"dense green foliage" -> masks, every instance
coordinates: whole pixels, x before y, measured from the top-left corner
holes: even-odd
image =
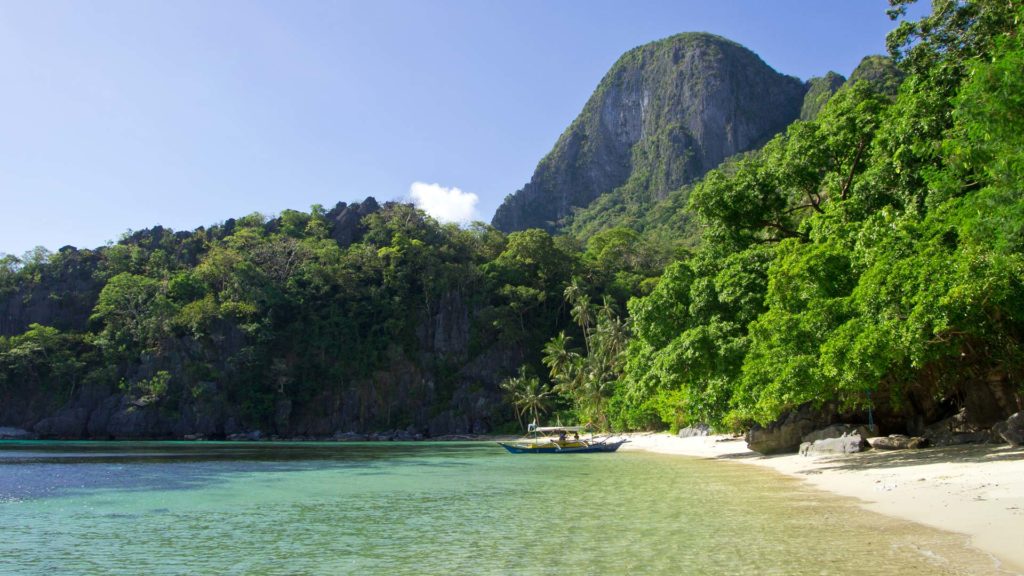
[[[852,84],[862,80],[872,84],[874,89],[889,96],[895,97],[904,78],[905,74],[897,65],[892,58],[879,55],[873,55],[864,57],[851,74],[848,83]]]
[[[808,81],[808,89],[804,99],[800,114],[800,120],[814,120],[822,108],[836,91],[841,87],[846,80],[842,75],[829,71],[825,76],[814,78]]]
[[[360,215],[356,228],[339,233],[343,218],[318,206],[269,218],[256,214],[186,234],[155,227],[94,251],[67,249],[0,258],[0,298],[54,318],[52,327],[26,321],[18,331],[1,323],[0,399],[21,397],[53,411],[86,387],[121,391],[136,408],[156,404],[166,411],[190,409],[216,396],[237,409],[246,426],[288,432],[288,414],[325,404],[347,407],[350,423],[365,430],[415,425],[460,401],[506,397],[505,421],[551,417],[617,428],[676,427],[699,421],[734,430],[769,422],[802,404],[826,405],[855,417],[870,407],[890,416],[913,411],[920,402],[960,402],[992,381],[1011,382],[1024,394],[1024,10],[996,0],[940,1],[921,22],[904,22],[888,37],[892,58],[869,57],[837,91],[838,77],[821,78],[809,98],[805,116],[755,152],[740,155],[656,202],[679,167],[664,165],[677,127],[663,126],[634,150],[630,180],[577,215],[575,235],[553,236],[539,228],[504,234],[488,226],[441,225],[411,206],[392,203]],[[899,17],[907,0],[893,0],[892,15]],[[600,89],[612,90],[617,80],[612,73]]]
[[[319,205],[307,213],[289,210],[272,219],[256,214],[207,229],[177,234],[161,228],[126,235],[119,243],[91,252],[66,249],[56,255],[39,251],[21,259],[5,257],[0,287],[9,298],[31,300],[34,287],[48,287],[50,299],[68,297],[45,279],[71,260],[90,254],[89,278],[99,287],[83,330],[34,325],[25,333],[0,339],[0,391],[6,397],[46,397],[58,408],[82,382],[122,392],[141,404],[158,402],[166,410],[183,410],[213,394],[239,410],[246,426],[287,433],[287,424],[276,415],[279,402],[287,399],[298,410],[332,396],[355,406],[355,427],[372,430],[424,424],[420,415],[446,409],[457,388],[468,385],[458,370],[475,357],[488,354],[521,358],[540,367],[540,349],[553,332],[572,327],[562,296],[574,274],[590,292],[612,294],[622,305],[665,265],[634,232],[613,229],[597,237],[585,248],[537,229],[505,235],[487,226],[441,225],[409,205],[390,204],[363,218],[360,241],[344,246],[329,236],[333,225]],[[454,332],[442,346],[431,331]],[[510,367],[492,366],[494,383]],[[456,330],[460,317],[469,317],[468,324]],[[410,370],[421,377],[403,377]]]
[[[1006,2],[936,2],[933,14],[917,23],[905,22],[889,37],[893,55],[909,75],[894,99],[887,84],[862,80],[841,88],[813,121],[799,121],[757,153],[711,173],[689,193],[691,206],[705,226],[702,246],[692,258],[671,265],[652,295],[629,302],[635,331],[623,380],[623,423],[638,426],[655,414],[671,425],[704,420],[721,426],[766,423],[807,401],[854,412],[875,404],[899,411],[911,387],[937,398],[966,395],[965,388],[982,385],[994,374],[1023,383],[1021,343],[1024,332],[1022,157],[1024,65],[1020,32],[1023,13]]]

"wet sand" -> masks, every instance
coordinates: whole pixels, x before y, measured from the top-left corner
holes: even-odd
[[[799,478],[818,489],[860,500],[864,509],[968,536],[971,545],[992,555],[1000,561],[1002,569],[1024,574],[1024,449],[1001,445],[971,445],[917,450],[871,451],[850,455],[807,457],[798,455],[762,456],[748,449],[743,439],[724,436],[681,438],[666,434],[643,433],[629,435],[631,441],[623,449],[726,460],[767,467],[783,474]]]

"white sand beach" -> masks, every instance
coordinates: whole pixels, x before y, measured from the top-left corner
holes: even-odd
[[[807,457],[798,455],[762,456],[748,449],[743,439],[726,436],[679,438],[670,434],[630,434],[630,441],[623,449],[726,460],[761,466],[801,479],[817,489],[860,500],[865,509],[940,529],[966,534],[973,546],[994,556],[1006,571],[1024,573],[1024,449],[1001,445],[971,445],[917,450],[871,451],[850,455]]]

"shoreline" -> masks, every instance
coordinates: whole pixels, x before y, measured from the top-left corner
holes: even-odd
[[[743,438],[724,435],[682,438],[664,433],[638,432],[612,435],[630,440],[620,449],[754,465],[800,480],[808,486],[828,494],[855,499],[860,507],[869,511],[939,530],[964,536],[966,544],[990,556],[1001,573],[1024,575],[1024,448],[1014,448],[1004,444],[969,445],[894,451],[871,450],[856,454],[808,457],[795,454],[764,456],[748,449]],[[280,439],[260,439],[212,441],[236,444],[277,442],[286,443],[311,441],[343,444],[353,441],[347,438],[316,439],[300,438]],[[497,435],[452,435],[445,437],[422,439],[429,442],[495,441],[517,437]],[[8,440],[0,444],[34,443],[41,440]],[[386,440],[361,439],[357,442],[390,443]],[[178,440],[184,443],[204,444],[208,440]],[[116,440],[90,440],[94,442],[120,442]]]
[[[735,462],[759,466],[803,481],[814,488],[836,495],[855,498],[863,509],[945,531],[966,535],[969,545],[993,556],[1002,570],[1024,574],[1024,450],[1006,445],[970,445],[914,450],[879,451],[875,450],[849,455],[809,457],[798,455],[763,456],[748,449],[742,438],[721,435],[681,438],[661,433],[634,433],[622,435],[631,439],[621,449]]]

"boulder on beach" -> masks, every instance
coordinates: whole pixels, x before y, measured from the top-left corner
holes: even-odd
[[[830,423],[824,415],[823,411],[814,409],[810,404],[805,404],[796,410],[781,417],[767,427],[756,425],[747,432],[746,439],[748,448],[756,452],[767,455],[797,452],[803,440],[804,436],[821,427]]]
[[[900,434],[894,434],[884,437],[871,437],[866,440],[873,449],[884,450],[916,449],[928,446],[928,439],[920,437],[913,437]]]
[[[872,435],[871,433],[875,431],[874,427],[859,425],[837,423],[811,432],[805,435],[802,439],[802,443],[813,443],[820,440],[831,439],[836,439],[853,434],[857,434],[864,438]]]
[[[965,410],[962,410],[955,415],[926,427],[922,435],[933,446],[947,446],[967,444],[986,443],[994,440],[992,431],[972,424],[969,416]]]
[[[804,456],[813,456],[857,453],[863,451],[868,445],[864,436],[856,432],[852,432],[839,437],[825,438],[816,440],[812,442],[804,442],[800,445],[799,453]]]
[[[1009,417],[1006,421],[999,422],[992,427],[992,432],[999,435],[1000,437],[1012,446],[1020,446],[1024,445],[1024,412],[1017,412]]]
[[[711,433],[711,429],[709,425],[701,423],[692,426],[680,429],[677,435],[680,438],[698,437],[707,436]]]

